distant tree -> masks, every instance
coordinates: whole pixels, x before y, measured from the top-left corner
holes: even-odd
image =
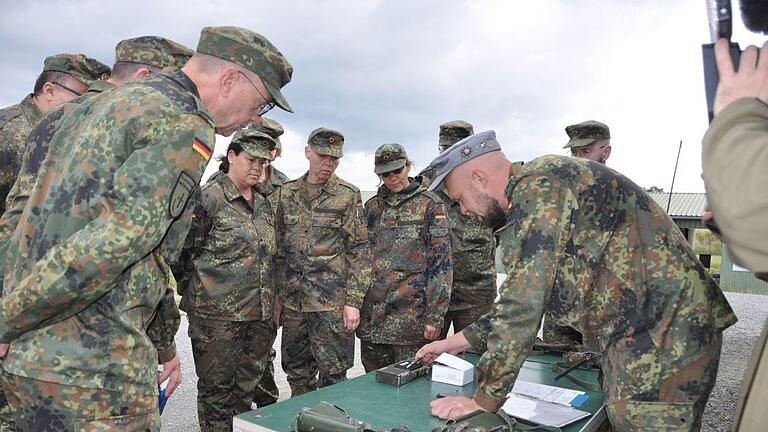
[[[696,254],[702,254],[721,255],[722,245],[721,241],[710,231],[706,229],[697,229],[695,232],[694,243],[693,247]]]
[[[660,192],[664,192],[663,188],[656,186],[652,186],[645,188],[645,191],[649,193]]]

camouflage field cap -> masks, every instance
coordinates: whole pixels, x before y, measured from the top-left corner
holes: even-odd
[[[435,169],[437,173],[428,190],[432,191],[438,189],[447,175],[455,168],[460,165],[481,155],[494,151],[500,151],[501,147],[496,138],[495,132],[491,130],[475,134],[461,140],[442,153],[432,161],[429,167]]]
[[[474,133],[473,126],[468,122],[460,120],[453,120],[440,125],[439,130],[439,146],[441,150],[444,150],[461,140],[473,134]]]
[[[583,147],[605,139],[610,139],[610,135],[608,126],[598,121],[589,120],[581,123],[567,126],[565,130],[570,139],[564,148],[574,148]]]
[[[282,151],[281,140],[278,138],[284,134],[284,129],[282,125],[278,122],[274,120],[269,118],[263,117],[261,127],[260,125],[260,130],[264,132],[273,138],[276,143],[275,147],[278,151]]]
[[[65,73],[72,76],[82,83],[88,86],[94,81],[99,80],[105,80],[109,79],[111,72],[110,68],[106,65],[94,59],[82,54],[71,54],[65,53],[47,57],[44,62],[44,66],[43,71],[53,71]]]
[[[294,112],[280,91],[291,79],[293,69],[288,61],[275,46],[270,43],[266,38],[259,34],[243,28],[231,27],[205,27],[202,31],[197,48],[197,52],[213,56],[239,64],[259,76],[262,80],[277,106],[288,112]]]
[[[127,62],[136,63],[154,66],[162,69],[167,67],[180,68],[184,66],[194,53],[194,51],[178,43],[166,38],[155,36],[143,36],[135,38],[123,40],[117,44],[115,56],[116,62]]]
[[[240,144],[244,151],[251,155],[251,156],[268,160],[273,160],[273,159],[270,153],[275,147],[276,143],[272,137],[252,126],[251,126],[238,130],[234,135],[232,141],[234,143]]]
[[[313,151],[319,154],[327,155],[339,158],[343,157],[343,152],[342,148],[344,143],[344,137],[342,133],[328,128],[321,127],[312,131],[309,136],[307,143]]]
[[[378,175],[384,173],[399,169],[405,166],[408,160],[406,151],[402,145],[395,143],[387,143],[378,147],[375,153],[375,166],[374,173]]]

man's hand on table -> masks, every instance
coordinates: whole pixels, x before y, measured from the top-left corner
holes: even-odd
[[[476,411],[481,410],[480,406],[471,398],[463,396],[453,396],[436,399],[430,402],[431,414],[442,419],[449,419],[459,417]]]

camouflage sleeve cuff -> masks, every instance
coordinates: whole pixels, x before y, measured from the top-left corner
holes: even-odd
[[[0,343],[9,343],[15,339],[19,336],[18,332],[9,327],[6,323],[4,319],[0,318]]]
[[[158,364],[165,363],[173,359],[177,355],[175,347],[175,341],[171,346],[163,350],[158,350]]]
[[[477,389],[476,394],[475,392],[474,400],[483,410],[495,413],[499,410],[504,403],[506,399],[498,399],[484,392],[482,387]]]
[[[425,323],[434,327],[442,328],[444,323],[444,315],[442,316],[430,316],[426,317]]]
[[[348,295],[345,299],[345,306],[348,306],[360,309],[362,308],[363,300],[363,298],[359,298],[358,296],[352,296]]]
[[[480,353],[487,351],[487,339],[490,332],[490,327],[486,328],[486,321],[484,317],[482,317],[462,330],[462,333],[474,350]]]

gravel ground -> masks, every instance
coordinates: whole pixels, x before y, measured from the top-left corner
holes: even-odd
[[[717,382],[705,411],[703,426],[703,431],[728,431],[731,425],[744,373],[749,364],[752,350],[760,334],[762,326],[768,315],[768,296],[732,293],[725,293],[740,321],[724,333],[724,342]],[[176,338],[183,369],[183,379],[182,383],[168,402],[162,417],[162,432],[187,432],[198,431],[196,401],[197,392],[196,385],[197,379],[195,375],[190,343],[187,333],[187,320],[184,316]],[[281,400],[287,398],[290,392],[285,376],[280,367],[279,346],[280,337],[278,334],[278,357],[275,362],[276,379],[280,390]],[[360,360],[358,343],[355,365],[348,373],[348,377],[355,377],[364,373]]]
[[[753,349],[759,337],[764,323],[768,317],[768,296],[734,293],[725,293],[739,320],[736,324],[725,331],[723,346],[716,385],[705,410],[702,430],[709,431],[729,431],[732,423],[744,374],[749,365]]]

